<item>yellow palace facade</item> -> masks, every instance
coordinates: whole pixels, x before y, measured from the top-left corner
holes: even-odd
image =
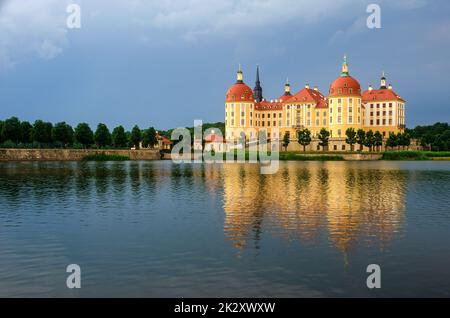
[[[259,67],[257,70],[255,86],[253,90],[244,82],[242,69],[238,70],[236,83],[231,86],[226,93],[225,106],[225,139],[230,142],[236,142],[244,133],[247,140],[256,140],[259,131],[264,130],[268,139],[281,141],[286,133],[290,136],[291,141],[296,141],[296,131],[306,128],[310,130],[313,139],[307,150],[319,150],[317,136],[323,127],[330,132],[329,150],[347,150],[351,149],[345,142],[346,137],[345,133],[348,128],[378,131],[386,138],[392,133],[403,132],[405,125],[405,100],[395,93],[391,85],[386,85],[386,79],[383,72],[380,82],[380,89],[375,89],[370,86],[366,91],[362,92],[359,82],[349,74],[348,58],[344,57],[340,76],[331,83],[327,96],[321,93],[316,86],[312,88],[307,84],[298,93],[292,94],[290,84],[286,82],[283,95],[275,99],[267,100],[263,98],[262,89],[259,77]],[[291,142],[288,150],[295,150],[299,145],[295,142]]]

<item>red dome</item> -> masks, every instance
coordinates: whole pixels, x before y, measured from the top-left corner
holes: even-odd
[[[361,90],[359,82],[357,80],[350,76],[342,76],[340,77],[339,77],[332,83],[330,87],[329,96],[333,97],[334,96],[354,96],[352,95],[360,96],[361,94]]]
[[[226,102],[254,102],[254,97],[252,89],[247,85],[244,83],[234,83],[228,90],[226,94]]]

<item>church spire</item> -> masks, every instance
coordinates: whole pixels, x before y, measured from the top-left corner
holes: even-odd
[[[262,88],[260,84],[259,69],[259,65],[257,65],[256,76],[256,80],[254,90],[254,97],[256,101],[257,102],[261,102],[263,98],[262,93]]]
[[[345,77],[348,76],[349,76],[348,64],[347,59],[347,55],[344,55],[344,57],[342,67],[341,76]]]

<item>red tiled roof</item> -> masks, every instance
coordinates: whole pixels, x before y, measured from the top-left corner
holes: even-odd
[[[166,137],[159,134],[157,134],[157,139],[162,141],[163,144],[171,144],[174,142],[172,142]]]
[[[260,102],[255,104],[255,110],[261,110],[259,111],[266,110],[282,110],[282,108],[283,104],[281,100],[272,101],[268,101],[264,100]]]
[[[234,83],[228,90],[226,94],[226,102],[254,102],[254,98],[252,89],[247,85],[244,83]]]
[[[325,97],[320,91],[309,88],[304,88],[301,90],[289,99],[284,102],[287,103],[315,103],[317,108],[327,108],[328,106],[327,102]]]
[[[205,142],[223,142],[224,140],[222,136],[215,134],[211,134],[213,133],[206,135],[204,138]]]
[[[361,93],[361,90],[359,82],[357,80],[350,76],[340,76],[331,84],[329,94],[330,97],[339,96],[352,96],[357,95],[358,97]]]
[[[284,102],[290,99],[292,96],[289,92],[289,94],[284,93],[286,94],[284,94],[277,99],[280,100],[282,102]]]
[[[362,93],[362,98],[363,102],[378,101],[400,101],[404,102],[404,100],[391,89],[375,89],[371,90],[367,90]]]

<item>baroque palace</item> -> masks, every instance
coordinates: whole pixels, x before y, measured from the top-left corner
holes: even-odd
[[[349,74],[348,59],[344,56],[341,73],[339,77],[331,84],[327,96],[321,93],[317,87],[311,88],[308,84],[297,93],[292,94],[290,84],[286,82],[283,95],[276,99],[266,100],[263,96],[263,91],[259,77],[259,66],[257,69],[255,86],[253,90],[243,82],[243,73],[239,66],[237,74],[237,81],[227,90],[225,105],[225,136],[227,141],[234,142],[240,138],[243,131],[248,141],[256,140],[259,131],[264,130],[268,139],[281,141],[287,132],[292,142],[289,145],[289,150],[297,150],[296,131],[307,128],[311,131],[312,141],[307,150],[319,150],[317,136],[321,129],[325,128],[330,134],[328,150],[350,150],[350,146],[345,143],[347,128],[362,129],[366,131],[380,132],[385,139],[392,133],[403,132],[405,125],[405,100],[395,93],[391,85],[387,85],[386,79],[383,72],[379,89],[375,89],[370,86],[363,93],[358,81]]]

